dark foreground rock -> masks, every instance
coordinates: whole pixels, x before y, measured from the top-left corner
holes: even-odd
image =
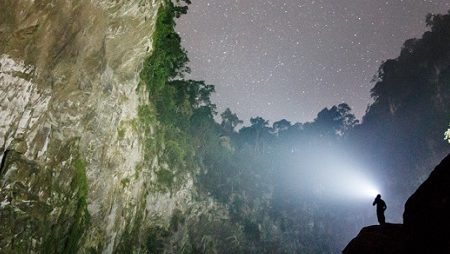
[[[404,220],[404,224],[391,224],[370,226],[363,228],[356,238],[353,239],[346,247],[343,252],[345,254],[360,254],[382,253],[387,254],[394,253],[398,254],[407,253],[450,253],[450,155],[448,155],[433,171],[428,178],[408,200],[405,205]]]
[[[450,154],[436,167],[429,177],[408,200],[405,205],[404,220],[405,229],[408,234],[408,251],[413,251],[423,253],[450,253]]]
[[[377,254],[383,253],[388,254],[393,254],[404,253],[405,250],[403,245],[398,243],[404,242],[405,239],[404,228],[402,224],[388,224],[382,225],[374,225],[363,228],[356,238],[351,241],[344,250],[343,253],[354,253]]]

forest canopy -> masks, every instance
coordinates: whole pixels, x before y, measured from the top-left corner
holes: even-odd
[[[412,39],[405,42],[398,58],[385,61],[380,68],[371,94],[374,100],[360,123],[357,119],[346,102],[321,110],[313,121],[304,123],[293,123],[284,118],[272,124],[258,115],[250,119],[250,125],[237,128],[244,122],[228,108],[220,114],[220,124],[216,120],[216,107],[210,99],[215,87],[202,81],[183,79],[189,71],[187,51],[180,45],[181,39],[174,29],[176,18],[187,12],[188,0],[174,4],[167,0],[159,11],[153,43],[153,53],[146,61],[141,76],[149,94],[152,108],[142,108],[140,116],[144,123],[150,111],[155,111],[159,124],[159,134],[165,138],[165,143],[158,143],[167,159],[177,171],[160,173],[157,178],[168,186],[166,192],[172,189],[185,173],[194,174],[199,189],[227,207],[230,219],[219,233],[212,234],[217,245],[227,246],[230,252],[265,253],[303,252],[308,253],[333,253],[341,248],[369,218],[359,208],[348,211],[349,204],[332,206],[329,197],[334,191],[320,181],[325,178],[338,181],[350,167],[356,172],[374,177],[388,197],[400,204],[428,173],[422,169],[434,163],[450,151],[450,147],[442,138],[443,132],[449,140],[450,132],[447,128],[450,115],[450,15],[431,15],[427,17],[427,24],[431,29],[419,39]],[[165,234],[164,242],[176,235],[176,229]],[[150,153],[155,142],[149,139],[147,148]],[[398,218],[403,207],[394,205]],[[239,225],[238,230],[231,225]],[[370,166],[360,167],[361,163]]]

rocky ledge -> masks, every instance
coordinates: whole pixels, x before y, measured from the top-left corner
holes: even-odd
[[[366,254],[377,253],[394,253],[398,254],[407,253],[450,253],[450,155],[448,155],[433,171],[429,177],[408,200],[405,205],[404,218],[404,224],[391,224],[370,226],[363,228],[356,238],[351,241],[342,252],[345,254],[351,254],[362,253]]]

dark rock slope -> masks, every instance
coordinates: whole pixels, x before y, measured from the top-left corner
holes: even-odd
[[[405,229],[409,234],[408,247],[412,247],[408,250],[420,251],[422,253],[430,253],[431,250],[434,253],[450,253],[450,154],[437,166],[430,176],[407,201],[405,205],[404,220]]]
[[[344,250],[343,253],[353,253],[376,254],[384,253],[385,254],[392,254],[403,253],[405,252],[403,244],[398,244],[404,242],[404,228],[402,224],[388,224],[383,225],[374,225],[363,228],[356,238],[351,241]]]
[[[434,170],[429,177],[408,200],[405,205],[404,220],[404,224],[391,224],[370,226],[363,228],[356,238],[349,243],[342,253],[346,254],[365,253],[365,254],[376,253],[450,253],[450,155],[448,155]]]

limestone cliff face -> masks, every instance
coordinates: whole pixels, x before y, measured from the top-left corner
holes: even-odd
[[[1,0],[0,5],[0,186],[0,252],[79,252],[91,251],[108,253],[118,251],[132,241],[138,252],[145,241],[145,225],[151,223],[168,223],[169,218],[176,205],[191,200],[192,181],[188,181],[174,193],[152,192],[156,171],[163,166],[156,153],[144,161],[142,135],[153,135],[144,131],[138,119],[138,107],[147,103],[143,86],[139,86],[139,74],[144,59],[151,51],[151,42],[157,10],[161,3],[159,0],[131,0],[127,1],[85,0],[76,1],[56,0]]]

